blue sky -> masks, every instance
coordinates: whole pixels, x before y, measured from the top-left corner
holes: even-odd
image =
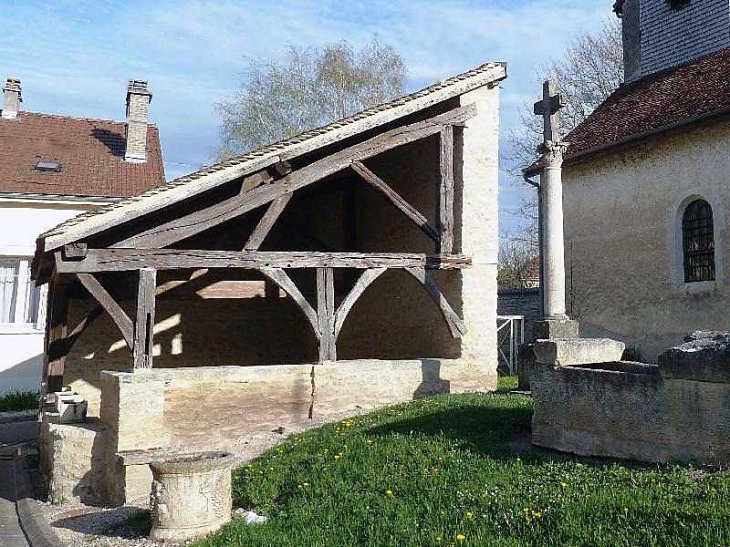
[[[540,86],[535,77],[535,68],[560,55],[567,43],[578,33],[597,30],[605,19],[612,17],[613,0],[449,0],[434,2],[407,0],[286,0],[282,1],[228,0],[209,2],[198,0],[112,0],[0,0],[0,19],[3,29],[3,54],[0,58],[0,77],[13,76],[22,79],[25,110],[123,120],[126,83],[130,78],[148,79],[154,95],[150,118],[160,126],[167,179],[172,179],[209,163],[216,148],[219,122],[213,104],[233,94],[250,57],[280,58],[287,44],[314,45],[346,39],[359,46],[375,35],[402,54],[409,69],[409,92],[488,61],[508,61],[509,71],[502,98],[503,148],[510,129],[518,123],[518,105],[540,94]],[[517,230],[519,220],[513,214],[528,191],[503,172],[500,184],[500,216],[502,232]]]

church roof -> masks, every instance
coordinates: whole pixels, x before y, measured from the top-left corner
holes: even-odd
[[[48,251],[99,232],[112,225],[137,218],[230,181],[256,172],[282,161],[289,161],[305,154],[359,135],[390,123],[483,86],[498,82],[506,78],[506,63],[497,62],[486,64],[416,92],[370,108],[358,113],[293,137],[220,162],[143,193],[72,218],[38,237],[39,250]]]
[[[564,139],[571,144],[566,155],[566,162],[588,154],[623,144],[720,114],[730,112],[730,50],[724,50],[688,64],[646,77],[619,88],[611,95],[582,123]]]

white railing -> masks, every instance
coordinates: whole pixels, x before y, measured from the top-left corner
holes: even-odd
[[[518,347],[524,343],[525,337],[525,317],[521,315],[497,316],[497,327],[498,349],[500,365],[503,364],[508,368],[510,375],[517,373],[515,369]]]

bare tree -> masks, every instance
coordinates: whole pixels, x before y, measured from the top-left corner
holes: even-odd
[[[559,90],[567,96],[569,104],[559,113],[561,131],[564,136],[586,119],[623,81],[623,67],[621,29],[620,21],[613,19],[606,21],[602,29],[596,34],[582,34],[572,41],[562,58],[538,70],[536,76],[535,97],[537,98],[540,87],[539,82],[550,79],[555,82]],[[509,134],[509,152],[506,159],[511,171],[518,179],[517,184],[523,184],[521,170],[537,159],[537,148],[543,140],[542,118],[533,114],[533,101],[527,101],[520,108],[520,126]],[[536,241],[537,227],[537,210],[536,197],[525,201],[516,214],[528,222],[528,233],[523,236],[527,239]]]
[[[403,93],[406,71],[403,59],[391,46],[383,44],[374,38],[358,52],[346,41],[315,48],[304,48],[289,46],[285,60],[281,62],[259,59],[250,62],[240,88],[232,99],[220,102],[216,106],[222,122],[219,156],[224,157],[240,153],[287,138],[352,114],[374,105],[391,100]]]
[[[499,249],[498,266],[498,288],[524,288],[535,287],[539,282],[539,257],[531,244],[516,237],[506,237],[502,242]]]

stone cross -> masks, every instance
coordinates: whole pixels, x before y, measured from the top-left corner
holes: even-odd
[[[534,104],[534,111],[535,115],[543,116],[544,122],[544,142],[557,142],[559,139],[559,119],[557,114],[560,109],[567,105],[567,97],[563,94],[558,92],[555,85],[552,81],[549,80],[543,83],[543,98]]]

